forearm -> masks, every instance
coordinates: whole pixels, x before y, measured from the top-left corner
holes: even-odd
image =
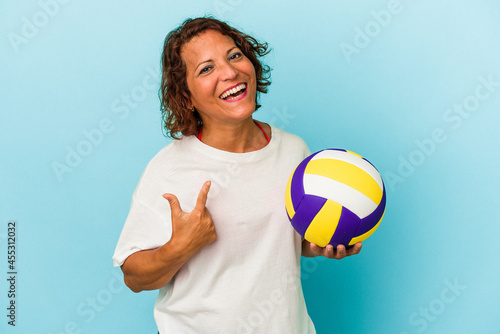
[[[132,291],[137,292],[145,290],[155,290],[163,287],[168,283],[187,260],[190,257],[172,242],[170,241],[164,245],[156,249],[140,251],[129,256],[121,267],[124,274],[125,283]]]

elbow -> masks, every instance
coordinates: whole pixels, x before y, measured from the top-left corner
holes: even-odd
[[[129,286],[130,290],[135,293],[139,293],[139,292],[143,291],[143,290],[136,288],[132,288],[134,287]]]
[[[126,263],[128,261],[125,261],[125,263],[121,266],[122,274],[123,272],[124,281],[125,285],[132,291],[136,293],[143,291],[139,286],[134,278],[134,276],[128,271],[129,267],[126,267]]]
[[[139,288],[132,279],[131,279],[127,276],[124,277],[124,282],[127,287],[133,292],[135,293],[139,293],[140,292],[144,290],[140,288]]]

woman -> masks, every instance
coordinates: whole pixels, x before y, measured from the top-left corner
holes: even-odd
[[[258,94],[267,92],[269,69],[263,66],[257,58],[268,53],[268,46],[211,17],[186,21],[166,37],[162,59],[163,70],[161,96],[166,130],[175,140],[160,151],[148,164],[133,195],[131,208],[114,255],[115,266],[121,266],[127,286],[134,291],[160,289],[154,312],[159,332],[163,334],[174,333],[316,333],[306,309],[300,281],[300,256],[324,256],[337,259],[359,253],[361,244],[347,250],[342,246],[321,248],[302,239],[289,224],[284,208],[284,193],[287,180],[296,165],[310,153],[305,143],[299,138],[274,127],[253,120],[252,115],[258,107]]]

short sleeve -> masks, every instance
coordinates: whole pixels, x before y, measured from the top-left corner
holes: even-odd
[[[308,157],[310,154],[311,156],[311,152],[309,148],[305,142],[304,143],[304,159]]]
[[[161,216],[145,204],[133,197],[130,210],[118,242],[113,256],[114,266],[117,267],[122,265],[128,256],[138,251],[152,249],[156,248],[164,244],[169,241],[172,233],[172,226],[170,220]]]

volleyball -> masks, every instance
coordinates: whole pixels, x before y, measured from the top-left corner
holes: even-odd
[[[294,229],[305,239],[316,244],[321,247],[331,244],[335,247],[341,243],[347,247],[366,239],[377,229],[384,215],[386,203],[386,191],[381,177],[378,171],[368,160],[353,152],[340,149],[326,149],[310,155],[297,166],[288,180],[285,197],[285,204],[288,217]]]

